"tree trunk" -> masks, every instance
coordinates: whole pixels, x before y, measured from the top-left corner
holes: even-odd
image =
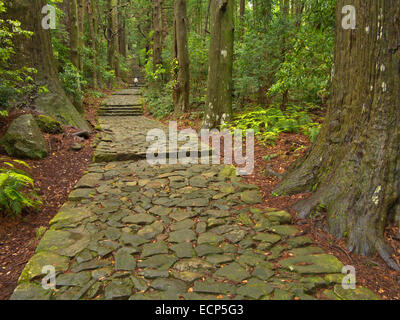
[[[80,68],[80,64],[79,43],[79,36],[78,9],[78,5],[77,0],[71,0],[70,3],[70,58],[73,65],[78,69]]]
[[[174,33],[173,56],[176,60],[178,65],[176,66],[175,73],[175,77],[176,83],[175,83],[173,96],[175,109],[175,114],[178,115],[188,110],[189,106],[189,90],[190,83],[189,62],[189,58],[187,38],[187,27],[188,23],[187,12],[187,7],[186,0],[175,0],[174,7]]]
[[[78,35],[78,46],[79,66],[79,70],[83,72],[83,57],[84,37],[84,28],[85,8],[85,0],[78,0],[78,26],[79,30]]]
[[[244,20],[245,12],[246,4],[246,0],[240,0],[240,17],[242,21]]]
[[[23,29],[34,32],[33,36],[29,38],[23,37],[17,37],[14,41],[15,49],[16,53],[14,62],[16,67],[31,67],[36,69],[35,82],[41,86],[47,86],[48,92],[40,94],[35,101],[36,108],[38,111],[48,115],[66,124],[86,130],[90,129],[88,124],[77,111],[67,97],[60,83],[55,65],[51,44],[50,35],[50,31],[42,28],[41,22],[44,16],[40,12],[46,4],[45,0],[11,0],[5,2],[7,9],[7,17],[11,19],[20,21]]]
[[[126,26],[125,13],[124,9],[122,9],[119,15],[119,31],[120,29],[118,40],[119,38],[119,52],[122,56],[126,58],[127,57],[127,53],[126,34]],[[118,4],[122,5],[122,0],[120,0]]]
[[[342,9],[349,1],[339,0],[337,4],[335,56],[335,64],[331,98],[326,119],[318,139],[307,156],[293,165],[286,177],[275,192],[279,194],[293,194],[305,191],[315,191],[311,197],[294,205],[301,218],[308,217],[317,207],[326,209],[329,228],[333,235],[340,238],[347,237],[348,248],[358,254],[369,255],[376,250],[392,269],[400,270],[391,257],[391,251],[384,241],[384,230],[387,223],[400,209],[400,148],[400,22],[400,7],[397,0],[375,1],[354,0],[349,3],[355,6],[357,14],[357,26],[355,30],[346,30],[342,28]]]
[[[165,1],[163,0],[161,0],[160,6],[161,10],[161,14],[162,30],[162,39],[161,44],[163,48],[166,38],[168,35],[169,34],[168,21],[165,8]]]
[[[232,112],[232,92],[233,87],[232,78],[233,56],[234,34],[234,0],[212,0],[211,13],[211,32],[209,56],[209,63],[208,82],[205,117],[203,124],[204,128],[217,128],[220,124],[230,120]]]
[[[97,0],[88,0],[87,3],[87,7],[89,27],[90,37],[90,42],[92,53],[92,60],[93,66],[92,75],[93,85],[93,89],[96,90],[98,89],[97,64],[97,40],[96,40],[97,22],[96,9],[97,5]]]
[[[119,49],[119,34],[118,25],[119,27],[118,20],[118,0],[112,0],[111,22],[113,38],[112,37],[113,44],[112,49],[113,63],[115,74],[116,80],[118,83],[120,76],[120,70]]]
[[[206,13],[205,23],[204,28],[204,37],[206,36],[208,32],[209,20],[210,13],[211,9],[211,4],[213,0],[208,0],[208,5]]]
[[[162,42],[161,15],[161,11],[160,0],[153,0],[153,21],[154,35],[153,39],[154,43],[153,48],[153,69],[154,73],[157,69],[159,67],[157,66],[162,64],[161,56],[162,52]]]

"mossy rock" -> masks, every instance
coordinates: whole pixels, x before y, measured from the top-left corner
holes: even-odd
[[[37,118],[37,122],[39,127],[43,132],[51,134],[59,134],[64,132],[64,130],[61,123],[58,121],[48,116],[44,115],[39,115]]]
[[[19,117],[13,121],[0,141],[0,145],[5,149],[8,155],[15,157],[32,159],[37,160],[41,159],[47,156],[48,153],[45,141],[36,121],[35,120],[32,114],[26,114]]]

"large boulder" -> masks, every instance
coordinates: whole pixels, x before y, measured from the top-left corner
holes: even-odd
[[[40,130],[32,114],[26,114],[19,117],[12,122],[4,135],[0,140],[0,144],[10,156],[33,159],[41,159],[47,156],[48,152],[46,147],[46,143]]]

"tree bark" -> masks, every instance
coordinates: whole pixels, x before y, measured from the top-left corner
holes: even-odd
[[[36,69],[35,82],[41,86],[47,86],[48,92],[40,94],[35,101],[36,109],[40,112],[48,115],[66,124],[86,130],[90,129],[88,124],[77,111],[67,97],[60,83],[55,65],[51,44],[50,31],[43,28],[41,23],[44,16],[40,12],[46,4],[45,0],[10,0],[5,2],[7,9],[7,18],[20,21],[23,29],[34,32],[33,36],[29,38],[22,36],[15,39],[14,44],[16,53],[14,63],[16,67],[31,67]]]
[[[84,28],[85,8],[85,0],[78,0],[78,30],[79,28],[78,35],[78,46],[79,66],[79,70],[83,72],[83,57],[84,37]]]
[[[173,97],[175,109],[175,114],[178,115],[188,110],[189,106],[190,75],[189,70],[189,57],[187,37],[188,20],[187,15],[187,7],[186,0],[175,0],[174,7],[174,33],[173,56],[177,63],[175,70],[175,80],[176,82],[174,88]]]
[[[208,128],[216,128],[223,123],[230,120],[232,112],[232,94],[233,90],[232,75],[233,60],[234,32],[234,0],[212,0],[211,11],[211,32],[209,56],[209,68],[205,118],[203,122],[203,127]]]
[[[78,8],[78,4],[77,0],[71,0],[70,3],[70,58],[73,65],[78,69],[80,68],[80,64],[79,43],[79,37]]]
[[[331,98],[327,116],[318,139],[307,156],[294,164],[281,184],[274,192],[281,194],[293,194],[305,191],[315,191],[311,197],[294,205],[301,218],[309,217],[316,208],[324,208],[327,212],[327,221],[331,233],[338,238],[347,237],[348,248],[358,254],[369,255],[377,251],[392,269],[400,270],[391,256],[391,250],[384,241],[384,230],[388,222],[399,212],[400,201],[400,108],[400,8],[397,0],[375,1],[354,0],[350,1],[339,0],[336,9],[337,29],[335,48],[335,64]],[[357,26],[355,30],[346,30],[342,28],[342,7],[349,4],[354,5],[357,13]]]
[[[92,59],[93,67],[92,74],[93,88],[94,90],[98,89],[97,63],[97,42],[96,38],[97,28],[97,17],[96,12],[97,4],[97,0],[88,0],[87,3],[87,7],[89,27],[90,37],[90,42],[92,53]]]
[[[160,0],[153,0],[153,25],[154,31],[153,42],[154,40],[153,49],[153,71],[156,72],[158,67],[158,66],[162,64],[161,53],[162,55],[162,32],[161,25],[162,25],[161,18],[161,9]]]

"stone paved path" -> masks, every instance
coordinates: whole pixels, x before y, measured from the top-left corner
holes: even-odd
[[[343,278],[341,262],[332,255],[326,254],[306,236],[301,235],[288,213],[274,209],[258,209],[262,200],[258,187],[243,183],[233,167],[222,165],[173,165],[151,166],[144,160],[119,161],[118,155],[128,152],[140,154],[147,147],[143,143],[144,131],[137,122],[150,127],[155,123],[142,117],[134,118],[114,117],[100,120],[105,134],[110,134],[109,140],[103,137],[97,149],[96,162],[89,166],[88,172],[78,183],[42,238],[34,255],[23,270],[12,299],[200,299],[314,299],[321,290],[326,299],[376,299],[375,295],[367,289],[344,290],[340,284]],[[41,285],[43,266],[55,266],[57,290],[44,290]],[[105,150],[117,156],[107,158]]]

